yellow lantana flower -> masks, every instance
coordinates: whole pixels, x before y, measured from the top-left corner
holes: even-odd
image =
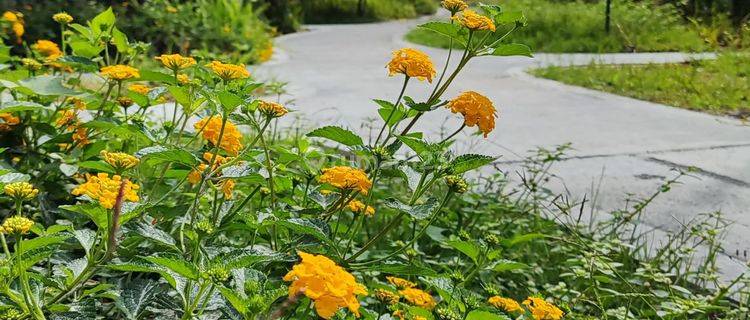
[[[190,57],[186,57],[179,54],[163,54],[160,56],[154,58],[160,62],[167,68],[176,71],[182,69],[187,68],[196,64],[195,58]]]
[[[464,10],[460,16],[454,16],[454,19],[458,21],[462,25],[467,28],[475,31],[484,30],[495,31],[496,29],[495,25],[492,19],[488,17],[481,15],[470,9]]]
[[[226,64],[219,61],[213,61],[205,66],[207,66],[219,77],[226,81],[236,79],[248,78],[250,75],[244,64]]]
[[[178,82],[181,84],[187,84],[190,80],[190,78],[185,74],[178,74],[177,77]]]
[[[25,29],[23,19],[23,15],[22,14],[9,11],[5,11],[2,16],[2,20],[6,21],[11,23],[11,28],[13,32],[17,39],[17,43],[21,43],[21,38],[25,32]]]
[[[374,208],[370,206],[366,206],[363,202],[357,200],[353,200],[349,202],[348,206],[351,211],[355,213],[362,213],[367,216],[373,216],[375,212]]]
[[[399,302],[400,298],[400,296],[393,292],[383,289],[375,289],[374,291],[374,295],[376,299],[385,304],[389,305],[393,305]]]
[[[495,127],[496,110],[490,100],[484,96],[474,91],[467,91],[450,101],[446,107],[451,109],[452,113],[461,113],[464,117],[464,124],[470,127],[477,125],[479,129],[484,135],[485,139]]]
[[[47,40],[39,40],[31,46],[33,50],[37,51],[40,54],[44,56],[49,60],[55,60],[63,54],[58,45],[54,42]]]
[[[13,126],[18,125],[20,122],[20,118],[12,115],[11,113],[0,113],[0,120],[2,120],[2,122],[0,122],[0,132],[6,131],[10,131],[11,130]]]
[[[12,216],[14,217],[7,218],[0,227],[0,232],[7,234],[25,234],[33,227],[34,223],[33,221],[27,218],[20,216]]]
[[[364,171],[346,166],[334,166],[336,167],[327,168],[322,170],[322,174],[318,177],[318,181],[322,183],[326,183],[340,189],[344,189],[355,190],[360,192],[366,194],[373,184]]]
[[[100,151],[100,156],[109,164],[119,171],[126,170],[134,167],[138,164],[140,160],[134,156],[130,155],[126,153],[118,152],[109,152],[105,150]]]
[[[54,14],[52,18],[53,18],[53,20],[61,24],[68,24],[72,22],[73,21],[73,17],[72,16],[65,12],[59,12],[61,13]]]
[[[533,297],[528,297],[522,304],[531,312],[535,320],[561,320],[564,314],[563,311],[558,308],[554,305],[548,302],[541,298]]]
[[[140,78],[140,73],[138,69],[125,65],[114,65],[112,66],[106,66],[101,68],[100,73],[104,76],[110,79],[114,80],[121,81],[133,78]]]
[[[460,11],[462,11],[468,8],[468,7],[467,3],[462,0],[442,0],[441,3],[442,7],[451,12],[452,15]]]
[[[142,84],[130,84],[132,85],[128,86],[128,90],[135,92],[142,95],[147,95],[151,89],[147,86]]]
[[[411,48],[403,48],[393,52],[393,57],[387,66],[390,76],[397,74],[404,74],[404,75],[422,80],[428,80],[431,84],[433,77],[437,74],[433,63],[428,55],[421,51]]]
[[[29,200],[34,198],[38,194],[39,190],[33,187],[34,186],[27,182],[13,182],[5,185],[3,189],[6,195],[15,199],[18,201]]]
[[[507,312],[523,312],[523,309],[520,304],[516,301],[512,299],[498,296],[493,296],[488,299],[488,303],[496,308],[503,310]]]
[[[123,199],[132,202],[140,201],[137,193],[139,186],[126,179],[122,181],[122,177],[118,175],[113,175],[111,179],[107,173],[99,173],[95,176],[91,175],[87,175],[87,181],[72,191],[72,194],[78,196],[85,195],[99,202],[101,206],[107,209],[113,208],[116,202],[120,187],[124,182],[123,189]]]
[[[290,298],[303,294],[313,301],[317,314],[324,319],[331,319],[338,310],[345,307],[358,317],[360,316],[359,310],[360,306],[357,296],[367,294],[366,288],[361,284],[357,282],[354,276],[323,255],[314,255],[299,251],[301,262],[297,264],[283,277],[283,281],[293,281],[289,286],[288,294]]]
[[[79,123],[78,116],[76,111],[67,109],[68,110],[60,110],[58,118],[55,123],[58,128],[66,127],[65,130],[71,131],[75,129],[77,124]]]
[[[221,139],[219,147],[224,150],[233,155],[236,155],[242,147],[241,138],[242,140],[242,135],[234,124],[227,120],[224,126],[223,134],[221,133],[222,127],[222,117],[218,116],[210,116],[212,117],[200,119],[194,126],[196,131],[200,131],[203,138],[215,145],[219,144],[219,138],[221,134]]]
[[[432,296],[428,293],[422,290],[415,288],[406,288],[399,291],[406,301],[413,305],[424,308],[430,310],[436,306],[436,302]]]
[[[289,112],[285,107],[278,103],[272,102],[262,101],[262,99],[259,103],[258,108],[262,113],[270,117],[275,118],[280,117],[285,115]]]
[[[406,288],[412,288],[416,287],[416,283],[407,280],[402,278],[390,276],[387,276],[386,278],[388,282],[397,287],[401,289]]]
[[[232,179],[225,179],[221,184],[221,189],[223,193],[226,200],[231,200],[232,198],[232,193],[235,186],[235,181]]]

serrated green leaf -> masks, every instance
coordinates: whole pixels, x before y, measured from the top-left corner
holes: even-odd
[[[108,8],[108,9],[100,13],[89,21],[89,26],[95,35],[97,36],[103,32],[108,32],[115,24],[116,18],[111,7]]]
[[[108,163],[101,161],[84,161],[78,163],[79,167],[79,168],[90,169],[99,172],[111,173],[115,173],[115,168],[108,164]]]
[[[132,320],[140,319],[141,313],[153,302],[153,298],[161,291],[158,282],[146,279],[136,279],[127,283],[122,289],[119,298],[115,300],[115,304],[124,314],[127,319]]]
[[[514,261],[503,259],[498,261],[497,261],[492,268],[495,271],[501,272],[527,268],[528,266],[526,264]]]
[[[9,102],[5,102],[0,105],[0,112],[5,113],[10,113],[24,111],[31,111],[48,109],[48,107],[42,105],[37,103],[26,101],[11,101]]]
[[[497,314],[486,311],[480,310],[473,310],[466,316],[465,320],[511,320],[510,318],[504,315]]]
[[[422,220],[427,218],[431,216],[433,212],[438,205],[438,201],[434,198],[430,198],[422,204],[411,206],[405,204],[394,198],[389,198],[384,201],[384,205],[397,210],[402,211],[408,214],[412,217],[417,220]]]
[[[181,149],[175,149],[162,146],[153,146],[144,148],[136,152],[135,156],[148,163],[151,165],[155,165],[170,162],[176,162],[184,164],[191,167],[199,163],[199,159],[189,152]]]
[[[63,242],[71,237],[71,235],[66,233],[62,233],[60,234],[41,236],[36,238],[23,240],[23,250],[20,252],[25,252],[54,245],[59,244]]]
[[[510,239],[505,239],[501,241],[501,244],[506,247],[512,247],[516,245],[545,237],[545,235],[540,233],[528,233],[530,234],[517,235]]]
[[[501,44],[495,47],[491,53],[491,55],[496,56],[520,56],[533,57],[532,53],[531,48],[526,45],[522,44],[517,44]]]
[[[460,174],[483,166],[491,163],[497,159],[496,157],[474,154],[465,154],[455,158],[450,164],[451,172],[455,174]]]
[[[462,27],[457,24],[453,24],[445,22],[434,21],[417,26],[420,28],[426,29],[443,35],[453,39],[459,43],[463,44],[465,46],[467,42],[467,38],[468,33]]]
[[[275,223],[280,226],[284,227],[294,232],[309,235],[327,244],[332,244],[330,237],[329,239],[330,227],[325,222],[319,219],[290,218],[292,219],[276,221]]]
[[[463,253],[470,258],[477,264],[479,256],[481,253],[481,248],[476,244],[472,242],[466,241],[456,240],[446,241],[446,244]]]
[[[93,246],[96,240],[96,232],[92,230],[88,229],[78,229],[71,232],[81,245],[85,251],[87,255]]]
[[[71,95],[77,92],[68,88],[63,85],[63,79],[61,76],[43,75],[33,77],[18,81],[20,85],[30,90],[39,95]]]
[[[428,276],[430,277],[438,275],[434,270],[424,267],[413,265],[383,263],[385,264],[380,264],[370,265],[363,269],[356,269],[362,271],[375,271],[386,274],[390,274],[402,276]]]
[[[217,255],[212,261],[212,264],[221,265],[230,270],[249,267],[257,263],[276,261],[282,260],[283,255],[277,252],[259,247],[252,249],[238,249]]]
[[[60,208],[69,211],[77,213],[82,214],[88,217],[96,224],[99,229],[108,229],[108,213],[106,209],[102,208],[99,204],[95,203],[83,203],[85,204],[70,205],[66,205],[60,206]]]
[[[150,224],[139,222],[136,226],[132,231],[146,238],[154,241],[160,244],[168,246],[177,249],[175,241],[170,234],[160,229],[156,228]]]
[[[319,137],[324,138],[343,144],[347,146],[359,146],[363,145],[363,139],[351,131],[340,127],[334,126],[326,126],[314,130],[306,135],[309,137]]]
[[[185,260],[180,256],[176,255],[164,255],[160,256],[152,256],[144,257],[144,259],[157,265],[162,266],[188,279],[197,280],[199,276],[198,268],[190,262]]]

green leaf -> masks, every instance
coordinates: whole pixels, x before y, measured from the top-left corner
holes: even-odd
[[[446,22],[433,21],[417,26],[420,28],[426,29],[443,35],[453,39],[461,44],[466,45],[467,41],[467,33],[464,28],[463,28],[457,24],[453,24]]]
[[[30,90],[39,95],[71,95],[77,93],[63,85],[63,79],[61,76],[41,75],[18,81],[20,85]]]
[[[520,26],[525,26],[527,23],[527,19],[522,11],[505,11],[495,16],[494,20],[497,25],[516,24],[520,24]]]
[[[54,245],[59,244],[70,238],[72,235],[65,233],[63,234],[59,234],[43,236],[31,239],[24,240],[23,242],[22,253],[25,252],[40,248],[43,248]]]
[[[115,300],[115,304],[124,314],[127,319],[132,320],[140,319],[140,314],[153,302],[157,294],[161,292],[158,282],[146,279],[135,279],[126,283],[120,292],[119,298]]]
[[[176,80],[174,76],[161,72],[148,70],[142,69],[144,70],[140,70],[140,75],[139,80],[145,81],[162,82],[160,83],[176,84]]]
[[[450,164],[451,172],[454,174],[460,174],[483,166],[491,163],[497,159],[496,157],[474,154],[465,154],[455,158]]]
[[[150,224],[141,222],[137,224],[133,231],[134,232],[146,238],[154,241],[160,244],[168,246],[174,249],[177,249],[175,241],[170,234],[160,229],[154,227]]]
[[[14,172],[9,172],[11,173],[7,173],[0,175],[0,183],[5,184],[16,182],[23,182],[30,181],[30,176],[26,174]]]
[[[494,48],[491,55],[496,56],[520,56],[533,57],[532,53],[531,48],[526,45],[522,44],[517,44],[501,44]]]
[[[92,60],[88,58],[81,56],[69,55],[65,55],[56,60],[65,64],[73,67],[78,70],[82,70],[92,72],[98,70],[98,65]]]
[[[314,130],[306,135],[309,137],[319,137],[328,139],[343,144],[347,146],[359,146],[363,145],[363,139],[351,131],[340,127],[334,126],[326,126]]]
[[[408,214],[417,220],[422,220],[427,218],[431,216],[433,212],[438,205],[438,201],[434,198],[430,198],[422,204],[411,206],[405,204],[398,200],[394,198],[389,198],[384,201],[384,205],[397,210],[402,211]]]
[[[226,91],[221,91],[217,93],[217,95],[223,109],[227,114],[231,113],[240,105],[244,102],[242,98],[230,92]]]
[[[168,87],[168,90],[174,98],[176,102],[185,107],[190,107],[190,98],[188,90],[182,87],[174,85]]]
[[[119,52],[124,53],[128,51],[129,47],[127,36],[117,28],[112,29],[112,41]]]
[[[78,163],[79,167],[80,168],[87,169],[91,169],[98,172],[115,173],[115,168],[108,164],[108,163],[101,161],[84,161]]]
[[[479,310],[473,310],[466,316],[465,320],[511,320],[511,318],[507,317],[508,316],[492,313],[487,311]]]
[[[86,203],[84,204],[70,205],[66,205],[60,206],[60,208],[69,211],[77,213],[84,215],[88,217],[96,224],[98,228],[106,230],[108,227],[108,214],[107,210],[103,208],[97,203]]]
[[[370,265],[363,269],[357,269],[363,271],[374,271],[386,274],[390,274],[404,276],[431,276],[429,277],[437,276],[437,273],[431,269],[414,265],[398,264],[380,264]]]
[[[91,59],[98,56],[104,50],[104,46],[95,45],[85,40],[75,40],[70,42],[70,46],[72,49],[74,54],[81,57]]]
[[[530,234],[517,235],[510,239],[505,239],[501,241],[501,244],[505,247],[512,247],[522,243],[528,242],[537,239],[544,238],[545,236],[544,234],[538,233],[528,233]]]
[[[152,256],[144,257],[144,259],[157,265],[162,266],[186,278],[193,280],[198,280],[199,274],[197,267],[190,262],[184,260],[181,256],[175,255],[163,255],[161,256]]]
[[[266,249],[262,249],[262,247],[250,249],[238,249],[217,255],[212,261],[212,264],[221,265],[230,270],[235,269],[246,268],[258,263],[276,261],[282,260],[283,255],[277,252]]]
[[[233,290],[222,286],[218,286],[219,291],[224,298],[230,303],[233,308],[237,310],[241,315],[247,313],[247,309],[248,303]]]
[[[144,148],[136,152],[135,156],[148,163],[151,165],[156,165],[169,162],[178,162],[192,167],[200,162],[196,156],[189,152],[182,149],[172,149],[162,146],[153,146]]]
[[[431,111],[433,106],[427,103],[418,103],[414,101],[411,97],[406,96],[402,99],[404,99],[404,103],[410,108],[417,111],[422,112]]]
[[[47,109],[49,108],[37,103],[26,101],[11,101],[9,102],[5,102],[0,105],[0,113],[10,113],[24,111],[31,111]]]
[[[479,246],[473,242],[457,240],[446,241],[446,244],[463,253],[473,260],[475,264],[478,262],[478,258],[481,252],[481,250]]]
[[[406,136],[400,136],[397,138],[411,149],[421,158],[433,150],[429,144],[417,138]]]
[[[96,232],[92,230],[88,229],[79,229],[77,230],[73,230],[72,232],[74,236],[78,241],[81,245],[85,251],[87,255],[93,246],[96,240]]]
[[[497,262],[492,268],[495,271],[501,272],[506,271],[510,271],[520,269],[524,269],[528,267],[526,264],[514,261],[503,259]]]
[[[319,219],[290,218],[290,219],[277,221],[275,223],[280,226],[284,227],[294,232],[309,235],[327,244],[332,244],[332,242],[328,235],[330,234],[330,227],[323,221]]]
[[[90,19],[89,25],[91,29],[94,33],[97,36],[103,32],[108,32],[112,28],[113,28],[115,24],[116,18],[111,7],[108,8],[108,9],[100,13],[91,20]]]

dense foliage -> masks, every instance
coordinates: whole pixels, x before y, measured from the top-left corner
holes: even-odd
[[[712,257],[700,262],[685,248],[699,240],[712,242],[711,250],[717,250],[719,214],[690,224],[655,255],[646,254],[632,228],[651,199],[635,200],[636,206],[618,211],[610,222],[584,229],[575,216],[576,205],[554,196],[544,187],[552,163],[561,158],[566,146],[551,151],[541,150],[526,162],[519,187],[488,166],[497,158],[478,154],[455,154],[449,151],[453,135],[468,129],[488,137],[496,125],[497,111],[492,101],[472,90],[447,99],[443,94],[472,59],[532,54],[526,45],[507,43],[508,31],[524,27],[523,16],[491,5],[472,12],[460,0],[443,2],[455,18],[449,22],[430,22],[423,26],[463,44],[455,69],[438,70],[429,55],[412,48],[396,50],[386,68],[404,86],[395,101],[374,100],[383,121],[379,134],[368,140],[345,128],[325,125],[301,135],[297,129],[276,136],[276,119],[289,116],[289,107],[255,96],[264,87],[243,65],[168,53],[155,57],[156,67],[135,65],[146,48],[128,40],[110,9],[76,26],[72,16],[60,12],[52,17],[61,28],[72,32],[59,45],[46,39],[33,42],[25,56],[6,55],[0,76],[1,196],[0,319],[326,319],[491,320],[520,319],[673,319],[714,318],[741,319],[748,311],[747,278],[739,277],[730,288],[721,286]],[[451,112],[465,121],[449,137],[429,137],[411,130],[426,112]],[[7,11],[3,36],[7,44],[16,43],[18,15]],[[418,102],[406,94],[410,87],[433,85],[432,95]],[[657,193],[667,191],[674,180],[669,180]],[[484,166],[486,175],[472,174]]]

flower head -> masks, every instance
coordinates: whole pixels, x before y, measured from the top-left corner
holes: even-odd
[[[128,86],[128,90],[135,92],[142,95],[147,95],[151,89],[147,86],[142,84],[130,84],[132,85]]]
[[[393,57],[387,66],[390,75],[403,74],[409,77],[414,77],[422,80],[426,79],[431,82],[436,73],[434,66],[429,56],[423,52],[412,48],[403,48],[393,52]]]
[[[14,217],[7,218],[0,227],[0,232],[7,234],[24,234],[28,232],[34,224],[33,220],[20,216],[12,216]]]
[[[122,177],[118,175],[113,175],[111,179],[107,173],[99,173],[95,176],[91,175],[87,175],[87,181],[73,190],[72,194],[77,196],[81,195],[85,195],[99,202],[101,206],[107,209],[113,208],[116,202],[120,187],[123,185],[123,199],[128,201],[135,202],[140,201],[137,193],[139,186],[126,179],[122,181]]]
[[[406,301],[413,305],[424,308],[430,310],[436,306],[436,302],[432,296],[428,293],[419,289],[415,288],[406,288],[399,291]]]
[[[219,139],[221,135],[221,139],[219,147],[231,154],[236,155],[242,147],[241,138],[242,140],[242,135],[234,124],[227,120],[222,132],[222,117],[218,116],[210,116],[212,117],[200,119],[194,126],[195,130],[200,131],[203,138],[215,145],[219,144]]]
[[[322,175],[318,176],[318,181],[322,183],[327,183],[337,188],[356,190],[366,195],[372,184],[371,180],[367,176],[365,172],[361,170],[346,166],[334,166],[336,167],[327,168],[322,170]]]
[[[237,79],[248,78],[250,75],[244,64],[226,64],[219,61],[213,61],[207,65],[214,73],[225,81]]]
[[[535,320],[560,320],[564,315],[563,311],[558,308],[554,305],[548,302],[541,298],[535,297],[528,297],[522,304],[530,311],[533,316]]]
[[[100,71],[102,75],[110,79],[120,81],[140,77],[140,73],[138,69],[125,65],[115,65],[111,66],[102,67]]]
[[[415,283],[402,278],[390,276],[387,276],[386,278],[388,282],[395,286],[399,288],[412,288],[417,287]]]
[[[20,118],[12,115],[11,113],[0,113],[0,120],[2,120],[2,122],[0,122],[0,132],[5,131],[9,131],[11,130],[13,126],[18,125],[20,122]]]
[[[484,96],[474,91],[467,91],[450,101],[447,106],[454,113],[461,113],[464,117],[464,124],[470,127],[478,125],[479,130],[483,133],[485,138],[493,130],[495,126],[496,110],[490,100]]]
[[[396,304],[400,300],[400,296],[397,294],[393,292],[383,289],[375,289],[374,291],[374,295],[376,299],[385,304],[390,305]]]
[[[33,50],[37,51],[40,54],[44,56],[49,60],[54,60],[62,56],[62,52],[56,43],[48,40],[39,40],[31,46]]]
[[[468,184],[462,177],[454,175],[450,175],[445,177],[446,184],[449,188],[452,191],[461,194],[466,192],[468,188]]]
[[[38,61],[32,58],[22,58],[21,60],[21,64],[28,69],[34,71],[39,70],[41,69],[43,65]]]
[[[91,142],[88,138],[88,134],[87,129],[81,126],[77,126],[79,127],[76,127],[74,132],[72,136],[73,141],[77,143],[79,146],[83,146],[88,144]]]
[[[185,74],[178,74],[177,77],[178,82],[181,84],[187,84],[190,80],[189,76]]]
[[[285,107],[278,103],[273,102],[269,102],[261,100],[259,103],[258,108],[261,112],[271,118],[275,118],[283,116],[289,112]]]
[[[488,299],[488,303],[496,308],[503,310],[507,312],[523,312],[521,305],[516,301],[512,299],[498,296],[493,296]]]
[[[72,22],[73,21],[73,17],[67,13],[65,12],[59,12],[61,13],[54,14],[52,18],[55,21],[61,24],[68,24]]]
[[[160,62],[167,68],[176,71],[182,69],[187,68],[196,64],[195,58],[190,57],[186,57],[179,54],[163,54],[160,56],[154,58]]]
[[[483,30],[495,31],[496,29],[495,25],[492,19],[488,17],[481,15],[470,9],[467,9],[462,12],[461,16],[455,16],[454,19],[458,21],[462,25],[467,28],[474,31]]]
[[[28,200],[32,199],[38,194],[39,190],[33,187],[34,186],[27,182],[15,182],[7,184],[3,187],[5,194],[19,201]]]
[[[121,171],[129,169],[134,167],[138,164],[140,160],[134,156],[130,155],[126,153],[118,152],[109,152],[105,150],[100,151],[100,155],[104,160],[106,162],[115,168],[116,170]]]
[[[292,281],[288,293],[290,298],[302,293],[313,301],[317,314],[324,319],[331,319],[340,308],[347,308],[358,317],[360,304],[356,296],[368,294],[366,288],[357,282],[354,276],[323,255],[314,255],[299,251],[298,253],[302,260],[297,264],[283,277],[283,281]]]
[[[226,200],[231,200],[232,198],[232,193],[235,186],[235,181],[232,179],[225,179],[221,184],[221,189],[223,193]]]
[[[356,200],[353,200],[349,202],[348,206],[351,211],[355,213],[362,213],[367,216],[373,216],[375,212],[374,208],[370,206],[366,206],[365,204],[360,201]]]
[[[461,0],[442,0],[441,3],[442,7],[451,12],[452,15],[460,11],[462,11],[468,8],[468,6],[465,1]]]
[[[21,38],[25,31],[23,18],[22,14],[9,11],[5,11],[2,16],[2,20],[11,23],[11,28],[13,32],[17,39],[18,43],[21,43]]]

